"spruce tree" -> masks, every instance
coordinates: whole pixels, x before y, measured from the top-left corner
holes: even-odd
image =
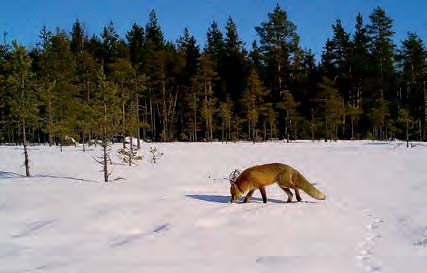
[[[84,30],[79,20],[77,19],[73,25],[71,34],[71,38],[70,47],[72,52],[82,54],[84,49],[84,48],[87,38],[85,34]]]
[[[227,21],[226,30],[223,66],[218,76],[223,79],[225,83],[227,97],[230,96],[233,101],[237,101],[242,95],[248,80],[248,67],[246,57],[246,52],[244,51],[243,44],[239,37],[236,24],[230,16]],[[240,112],[240,107],[236,104],[236,111]],[[224,97],[220,97],[221,101],[226,99]]]
[[[143,27],[135,23],[134,23],[131,30],[127,32],[126,37],[128,44],[129,48],[130,60],[134,68],[138,70],[142,65],[142,50],[144,46],[146,37],[145,36],[145,32]]]

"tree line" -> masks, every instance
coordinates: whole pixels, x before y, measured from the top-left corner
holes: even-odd
[[[0,143],[47,143],[61,146],[75,140],[86,145],[95,140],[110,141],[113,137],[142,139],[156,141],[230,141],[241,140],[262,141],[278,139],[321,139],[327,140],[348,139],[398,139],[426,140],[426,51],[422,40],[416,33],[409,33],[399,46],[393,43],[393,21],[381,7],[374,9],[365,22],[361,14],[356,17],[354,33],[347,32],[339,19],[332,25],[333,35],[327,39],[319,62],[310,49],[301,48],[296,25],[290,21],[287,12],[278,5],[268,14],[267,19],[255,28],[258,38],[249,47],[240,39],[235,21],[229,16],[223,31],[214,20],[207,30],[206,43],[201,47],[186,27],[176,42],[166,41],[155,12],[151,12],[145,26],[134,24],[123,38],[118,35],[112,22],[105,26],[101,34],[89,36],[78,19],[74,22],[70,33],[58,28],[53,32],[45,27],[41,29],[37,45],[30,51],[16,41],[0,44]]]

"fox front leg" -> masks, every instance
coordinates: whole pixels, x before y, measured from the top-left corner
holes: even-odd
[[[249,203],[252,195],[253,195],[253,194],[255,190],[250,190],[252,191],[249,191],[245,198],[244,203]]]
[[[267,203],[267,197],[265,187],[261,186],[259,189],[261,193],[263,201],[263,203]]]

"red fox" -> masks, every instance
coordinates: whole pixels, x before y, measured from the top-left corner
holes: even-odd
[[[265,187],[274,183],[277,183],[280,188],[285,191],[288,197],[287,202],[292,202],[293,193],[289,190],[294,188],[298,202],[302,200],[299,192],[299,188],[312,197],[319,200],[323,200],[327,197],[308,182],[306,178],[295,169],[287,165],[279,163],[271,163],[269,164],[259,165],[251,167],[245,170],[236,178],[230,178],[231,188],[230,187],[231,198],[231,203],[237,202],[238,198],[246,193],[247,193],[244,202],[246,203],[250,202],[250,199],[256,189],[260,190],[264,204],[267,203],[267,197]]]

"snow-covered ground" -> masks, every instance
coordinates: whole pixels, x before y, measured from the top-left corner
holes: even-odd
[[[104,183],[101,166],[91,157],[102,154],[99,148],[84,153],[81,148],[68,147],[61,153],[57,147],[32,146],[30,153],[32,178],[24,178],[22,147],[0,146],[0,273],[31,272],[59,272],[63,273],[88,272],[216,272],[338,272],[425,272],[427,263],[427,144],[420,143],[409,149],[401,142],[372,142],[368,141],[331,143],[299,141],[294,143],[228,143],[170,143],[164,144],[144,143],[142,150],[145,159],[136,166],[128,167],[113,156],[113,182]],[[250,204],[229,204],[229,182],[223,179],[233,170],[269,162],[281,162],[295,167],[328,197],[323,201],[314,200],[302,192],[303,202],[285,203],[286,194],[275,185],[267,188],[269,204],[263,204],[259,192],[255,193]],[[164,155],[156,165],[149,162],[149,148],[156,146]]]

